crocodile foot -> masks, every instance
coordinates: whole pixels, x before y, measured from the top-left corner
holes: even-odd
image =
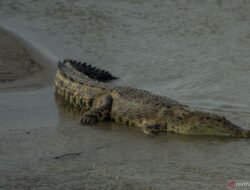
[[[146,134],[151,135],[155,135],[159,134],[159,131],[160,133],[163,129],[163,126],[159,124],[154,124],[156,125],[150,125],[143,127],[143,132]]]
[[[96,116],[94,115],[84,114],[86,115],[84,115],[80,118],[80,122],[82,125],[87,124],[93,124],[97,122],[98,120]]]

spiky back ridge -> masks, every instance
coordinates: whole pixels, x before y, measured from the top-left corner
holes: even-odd
[[[105,70],[100,69],[92,66],[86,63],[82,63],[82,62],[70,59],[66,59],[62,61],[64,62],[60,62],[59,60],[58,67],[59,69],[65,65],[67,63],[68,63],[77,71],[84,75],[86,75],[91,78],[95,80],[102,81],[100,82],[105,82],[116,79],[118,78],[114,76],[109,72]]]

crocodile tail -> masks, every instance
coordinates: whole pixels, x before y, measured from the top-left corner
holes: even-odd
[[[80,73],[84,75],[86,75],[91,78],[95,80],[102,81],[100,82],[105,82],[116,79],[118,78],[114,76],[109,72],[108,71],[97,68],[86,63],[82,63],[82,62],[70,59],[66,59],[62,61],[64,62],[60,62],[60,60],[58,64],[58,69],[60,69],[66,65],[66,63],[69,63],[71,67]]]

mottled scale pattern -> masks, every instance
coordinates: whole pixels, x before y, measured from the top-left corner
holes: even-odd
[[[153,123],[157,123],[166,125],[167,123],[175,125],[180,121],[176,117],[172,117],[179,114],[187,113],[188,111],[187,107],[180,104],[176,101],[159,95],[156,95],[144,90],[139,90],[134,88],[128,87],[115,87],[113,93],[113,103],[112,107],[111,114],[112,119],[119,123],[123,123],[127,125],[132,125],[140,127],[144,127],[146,125],[152,125]],[[179,112],[174,113],[177,109]]]
[[[181,106],[186,107],[178,102],[169,98],[162,96],[150,93],[150,92],[129,87],[121,86],[119,87],[114,87],[114,90],[118,93],[119,93],[121,97],[127,100],[130,100],[142,102],[143,106],[145,104],[149,104],[153,106],[164,106],[170,108],[173,106]]]
[[[56,93],[63,97],[64,97],[65,101],[71,105],[75,107],[78,107],[82,109],[90,109],[92,105],[94,95],[95,95],[98,90],[96,88],[94,91],[90,90],[88,85],[82,85],[76,82],[70,80],[66,80],[60,72],[58,72],[56,76],[55,85]]]
[[[59,63],[57,72],[54,83],[56,96],[63,100],[65,104],[80,110],[85,110],[80,119],[80,121],[83,125],[88,124],[92,124],[99,121],[110,120],[127,125],[134,126],[141,128],[143,132],[150,134],[157,132],[173,132],[188,135],[212,135],[225,136],[246,137],[250,136],[249,130],[244,130],[229,121],[223,117],[213,114],[190,110],[187,106],[183,105],[172,99],[151,93],[147,91],[124,86],[115,86],[105,82],[117,78],[108,72],[91,66],[84,63],[78,62],[71,60],[65,60]]]

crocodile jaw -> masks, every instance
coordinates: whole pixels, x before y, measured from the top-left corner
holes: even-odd
[[[229,121],[224,117],[219,116],[215,114],[205,113],[206,112],[201,112],[195,111],[197,112],[191,112],[182,119],[182,122],[175,126],[169,126],[167,127],[168,131],[185,135],[196,135],[217,136],[223,136],[243,138],[250,138],[250,130],[245,130],[241,128]]]

